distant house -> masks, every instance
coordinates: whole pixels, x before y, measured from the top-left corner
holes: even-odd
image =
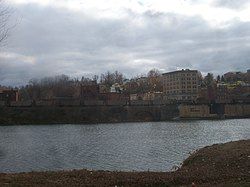
[[[246,95],[250,93],[250,84],[245,83],[241,81],[239,81],[233,84],[231,84],[228,86],[230,94],[230,99],[234,101],[240,100],[242,100],[240,99],[244,97],[244,95]]]
[[[149,92],[147,93],[142,93],[134,94],[130,94],[130,99],[131,101],[138,100],[150,101],[157,100],[162,100],[163,96],[163,93],[161,92]]]
[[[129,100],[129,96],[128,95],[123,93],[110,92],[108,93],[104,93],[100,94],[99,98],[100,100],[109,101],[127,101]]]
[[[103,94],[104,93],[108,93],[110,91],[108,87],[107,86],[103,84],[99,84],[99,93]]]
[[[110,89],[110,92],[113,93],[121,93],[123,90],[122,86],[118,83],[116,83],[112,85]]]
[[[19,99],[19,97],[18,90],[14,89],[0,88],[0,101],[10,102],[13,101],[18,101]]]
[[[138,100],[138,95],[136,94],[130,94],[130,98],[131,102],[133,100]]]
[[[226,81],[227,82],[231,82],[231,83],[239,81],[243,81],[249,83],[250,83],[250,72],[248,69],[246,73],[240,72],[228,72],[223,75],[223,76]]]
[[[161,92],[147,92],[149,93],[144,93],[143,96],[143,100],[152,100],[150,101],[155,100],[162,100],[163,93]]]

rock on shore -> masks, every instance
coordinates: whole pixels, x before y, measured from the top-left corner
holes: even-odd
[[[203,148],[194,153],[184,161],[182,166],[177,171],[171,172],[118,172],[100,171],[78,170],[51,172],[35,172],[11,174],[0,174],[0,186],[191,186],[192,184],[196,186],[250,186],[250,140],[240,140],[242,141],[231,142],[223,144],[217,144]]]

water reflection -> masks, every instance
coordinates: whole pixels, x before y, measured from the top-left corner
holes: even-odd
[[[16,126],[0,126],[0,172],[14,172],[50,170],[71,169],[77,169],[84,168],[100,170],[137,170],[166,171],[179,164],[193,151],[201,147],[217,143],[250,138],[250,119],[238,119],[236,120],[206,121],[157,122],[137,123],[115,124],[83,125],[38,125]]]

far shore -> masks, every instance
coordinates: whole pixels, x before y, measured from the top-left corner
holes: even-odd
[[[73,125],[92,125],[109,124],[127,123],[126,124],[132,123],[136,123],[153,122],[180,122],[199,121],[205,120],[214,121],[219,121],[235,119],[250,119],[250,117],[233,117],[229,118],[186,118],[170,119],[162,121],[152,121],[148,120],[142,121],[143,120],[137,121],[116,121],[92,122],[85,122],[79,123],[75,122],[69,123],[71,122],[64,123],[54,122],[40,123],[42,122],[26,123],[18,123],[20,122],[12,123],[1,123],[0,121],[0,126],[7,126],[26,125]]]

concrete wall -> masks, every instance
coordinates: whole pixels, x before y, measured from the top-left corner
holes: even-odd
[[[36,102],[36,106],[52,106],[54,104],[53,100],[49,100],[47,101],[38,101]]]
[[[152,102],[151,101],[141,100],[131,100],[130,103],[130,105],[139,106],[143,106],[152,105]]]
[[[32,100],[28,100],[30,101],[11,101],[10,104],[11,107],[21,107],[19,106],[26,107],[31,107],[32,105]]]
[[[225,106],[225,116],[228,117],[249,117],[250,115],[250,104],[228,104],[226,105]]]
[[[178,116],[178,109],[177,105],[173,105],[169,106],[108,106],[70,107],[50,107],[46,106],[40,107],[41,106],[31,107],[0,107],[0,124],[42,124],[65,123],[95,123],[118,122],[148,121],[159,121],[171,119]]]
[[[209,114],[210,110],[209,105],[181,105],[178,108],[178,104],[160,105],[156,106],[152,105],[148,105],[144,106],[143,105],[125,106],[105,106],[101,105],[97,106],[70,106],[64,107],[60,106],[34,106],[30,107],[18,106],[13,107],[13,102],[11,107],[0,107],[0,124],[42,124],[65,123],[97,123],[120,122],[147,121],[160,121],[169,120],[180,116],[182,118],[218,118],[217,114]],[[250,105],[244,104],[240,104],[236,105],[225,105],[225,117],[250,117]]]
[[[100,100],[84,100],[83,103],[83,105],[88,106],[103,106],[104,105],[104,101]]]
[[[206,118],[210,117],[210,110],[208,105],[181,105],[179,106],[180,116],[182,118]]]
[[[80,106],[81,102],[80,104],[80,100],[74,99],[76,100],[72,99],[68,99],[70,100],[64,99],[66,100],[54,100],[54,105],[57,106]]]
[[[119,100],[109,100],[105,102],[106,105],[111,106],[123,106],[127,104],[127,101],[123,100],[125,101]]]
[[[59,107],[76,106],[123,106],[127,105],[132,106],[152,106],[165,105],[169,105],[170,103],[166,101],[162,100],[136,100],[128,101],[123,99],[119,100],[92,100],[94,99],[89,100],[71,99],[55,99],[53,100],[46,100],[34,101],[30,100],[28,101],[22,101],[12,102],[11,101],[10,106],[14,107],[24,107],[33,106],[46,107],[46,106],[50,107],[54,107],[61,106]],[[0,100],[0,106],[9,106],[6,102],[1,102]]]
[[[234,118],[243,117],[250,117],[250,104],[226,104],[224,105],[216,104],[216,106],[212,107],[208,105],[180,105],[179,107],[180,117],[183,118],[218,118],[223,116],[224,114],[225,118],[229,118],[236,117]],[[211,109],[215,110],[213,114],[211,114]],[[218,110],[222,108],[225,110]]]

